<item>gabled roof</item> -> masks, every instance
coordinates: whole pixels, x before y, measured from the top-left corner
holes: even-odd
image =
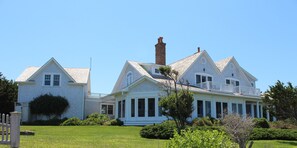
[[[42,67],[29,67],[23,71],[23,72],[16,80],[16,82],[28,82],[33,79],[41,72],[52,63],[53,63],[63,72],[64,72],[67,77],[69,77],[69,79],[75,83],[78,83],[87,84],[88,82],[90,71],[88,68],[64,68],[53,58],[50,59],[50,60],[45,63]]]
[[[256,81],[258,79],[256,78],[252,75],[249,73],[244,69],[240,66],[236,59],[232,56],[233,57],[229,57],[220,61],[216,62],[216,64],[218,68],[221,72],[223,72],[228,64],[232,62],[235,64],[235,65],[244,76],[245,78],[249,77],[254,80]]]

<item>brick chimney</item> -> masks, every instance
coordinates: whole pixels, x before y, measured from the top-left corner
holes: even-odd
[[[158,43],[155,46],[155,58],[156,62],[154,63],[161,65],[166,65],[166,47],[165,49],[166,43],[163,43],[163,37],[159,37],[158,39]]]
[[[198,47],[198,53],[200,53],[201,49],[200,51],[200,47]]]

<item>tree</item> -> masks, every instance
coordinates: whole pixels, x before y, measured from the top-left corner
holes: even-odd
[[[18,87],[16,83],[11,80],[7,80],[2,74],[0,71],[0,113],[3,113],[8,114],[10,112],[14,111],[14,103],[17,102]]]
[[[228,133],[231,137],[234,142],[238,143],[240,148],[246,148],[246,146],[247,144],[254,127],[254,123],[252,118],[250,117],[242,118],[240,115],[236,114],[228,114],[230,115],[226,115],[223,119],[222,122],[225,128],[226,133]],[[249,147],[252,147],[253,143],[254,142],[251,142]]]
[[[43,115],[48,116],[49,120],[52,115],[59,117],[66,111],[69,106],[69,104],[67,100],[63,97],[59,96],[54,96],[50,94],[45,94],[33,99],[30,103],[29,101],[30,112],[33,114],[38,115]]]
[[[165,76],[167,79],[166,83],[164,85],[166,93],[167,91],[167,96],[163,97],[160,102],[159,104],[162,108],[162,114],[173,119],[177,127],[179,134],[181,130],[181,129],[185,128],[186,123],[188,118],[191,117],[191,113],[193,112],[193,108],[192,103],[194,99],[193,100],[193,95],[189,90],[188,83],[186,84],[187,88],[185,90],[184,88],[184,84],[182,81],[178,81],[178,72],[174,70],[170,69],[172,68],[168,66],[163,66],[159,69],[161,74]],[[178,83],[180,87],[178,89]],[[173,82],[173,87],[172,85]]]
[[[263,99],[266,109],[268,109],[270,114],[274,116],[279,120],[292,119],[296,121],[297,121],[297,88],[293,86],[289,81],[287,86],[283,83],[278,80],[274,86],[270,86],[268,91],[266,91]]]

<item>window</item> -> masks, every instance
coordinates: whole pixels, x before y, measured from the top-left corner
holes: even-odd
[[[131,117],[135,117],[135,99],[131,99]]]
[[[51,75],[47,74],[44,76],[44,85],[49,86],[51,85]]]
[[[122,116],[124,119],[125,115],[125,100],[123,100],[122,103]]]
[[[243,114],[243,107],[242,109],[243,105],[242,104],[238,104],[238,114],[241,115]]]
[[[205,110],[206,116],[211,117],[211,101],[205,101]]]
[[[239,80],[233,79],[228,78],[227,80],[226,78],[226,85],[228,85],[239,86],[240,84]]]
[[[159,69],[155,68],[155,73],[158,74],[160,73]]]
[[[145,99],[138,99],[138,117],[144,117],[145,115]]]
[[[101,107],[101,114],[104,114],[113,115],[113,105],[109,105],[103,104]]]
[[[121,109],[122,109],[121,105],[121,101],[118,101],[118,117],[121,118]]]
[[[221,103],[222,102],[216,102],[216,118],[218,118],[222,117]]]
[[[232,104],[232,113],[237,113],[237,104],[233,103]]]
[[[133,79],[133,77],[132,72],[128,72],[127,77],[127,86],[128,86],[132,83]]]
[[[54,75],[53,78],[54,76],[53,85],[54,86],[59,86],[60,84],[60,75]]]
[[[155,98],[148,98],[148,116],[150,117],[154,117],[155,115]]]
[[[203,74],[205,75],[201,74],[196,74],[196,85],[200,88],[205,88],[206,86],[206,82],[212,82],[212,76],[207,75]]]
[[[226,115],[228,112],[228,104],[225,102],[223,102],[223,115]]]
[[[202,100],[198,100],[197,103],[197,111],[198,117],[203,117],[203,101]]]

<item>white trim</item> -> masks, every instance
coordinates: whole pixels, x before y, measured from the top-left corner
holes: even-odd
[[[42,86],[49,87],[60,87],[61,85],[62,80],[60,79],[62,79],[61,74],[62,73],[43,73]],[[54,77],[55,75],[59,75],[59,85],[55,86],[54,83]],[[50,85],[45,85],[45,77],[46,75],[50,75]]]

